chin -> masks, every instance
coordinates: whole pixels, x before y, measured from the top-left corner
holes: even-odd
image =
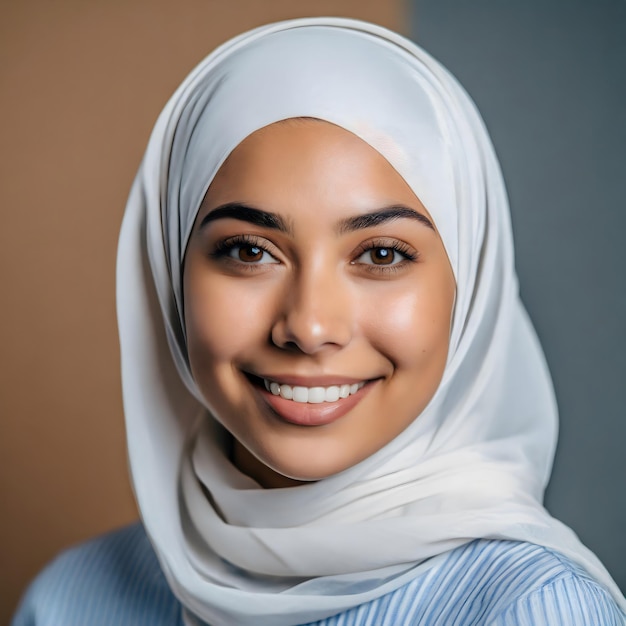
[[[345,445],[342,456],[333,455],[328,449],[323,453],[324,446],[314,446],[313,450],[308,446],[302,447],[292,445],[290,455],[255,454],[240,446],[233,460],[240,470],[267,488],[293,486],[298,484],[315,482],[328,478],[345,470],[361,461],[360,457],[353,458],[345,456]]]

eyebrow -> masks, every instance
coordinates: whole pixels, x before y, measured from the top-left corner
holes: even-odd
[[[210,211],[202,220],[199,227],[201,229],[214,220],[230,218],[248,222],[255,225],[292,234],[292,229],[280,215],[252,207],[242,203],[233,202],[218,206]],[[338,223],[337,232],[343,234],[367,228],[398,219],[414,219],[435,232],[434,224],[425,215],[412,208],[401,205],[392,205],[367,213],[343,219]]]
[[[425,226],[435,231],[434,226],[430,219],[416,210],[406,206],[400,205],[393,205],[370,212],[341,220],[338,226],[338,232],[341,234],[367,228],[398,219],[403,219],[407,218],[416,220]]]
[[[285,220],[277,214],[258,209],[242,203],[232,202],[217,207],[209,212],[202,220],[199,227],[201,229],[211,222],[220,219],[230,218],[248,222],[255,225],[287,233],[292,235],[292,230]]]

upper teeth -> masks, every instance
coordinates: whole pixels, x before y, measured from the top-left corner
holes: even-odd
[[[304,403],[312,403],[335,402],[341,398],[346,398],[350,395],[355,393],[364,386],[365,382],[324,387],[315,387],[293,386],[285,384],[281,384],[267,379],[263,379],[266,389],[274,395],[297,402]]]

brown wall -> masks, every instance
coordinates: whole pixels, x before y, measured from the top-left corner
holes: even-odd
[[[0,588],[0,623],[6,623],[29,579],[61,548],[137,518],[126,472],[114,303],[114,270],[116,241],[126,196],[157,114],[181,79],[213,47],[236,33],[266,22],[306,15],[342,15],[363,18],[402,31],[407,29],[402,0],[107,0],[16,0],[0,2],[0,250],[1,317],[0,330]]]

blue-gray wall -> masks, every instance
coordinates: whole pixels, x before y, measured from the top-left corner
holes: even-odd
[[[561,434],[552,480],[547,493],[548,510],[575,529],[583,541],[599,555],[622,589],[626,590],[626,104],[626,0],[412,0],[412,32],[415,40],[443,63],[459,78],[481,110],[500,158],[510,197],[522,296],[542,341],[555,383],[561,415]]]

